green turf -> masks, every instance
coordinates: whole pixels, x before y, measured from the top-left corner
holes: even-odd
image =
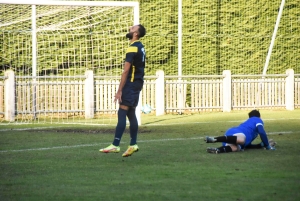
[[[99,149],[111,143],[115,125],[104,126],[86,125],[21,125],[7,124],[0,127],[0,200],[123,200],[173,200],[236,200],[240,201],[251,200],[300,200],[300,162],[299,158],[300,126],[300,111],[261,111],[269,138],[273,139],[278,142],[277,151],[257,150],[247,150],[243,152],[217,155],[205,153],[206,145],[202,138],[207,135],[222,135],[227,128],[238,124],[248,116],[246,111],[236,111],[229,113],[205,113],[190,115],[166,115],[158,117],[150,114],[141,116],[143,124],[140,128],[139,143],[140,151],[127,158],[121,158],[122,153],[126,148],[129,141],[129,135],[126,129],[121,145],[121,153],[115,154],[100,154]]]

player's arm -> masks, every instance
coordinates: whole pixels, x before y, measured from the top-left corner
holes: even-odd
[[[260,149],[264,147],[264,145],[262,142],[258,144],[252,144],[252,143],[246,146],[247,149]]]
[[[263,143],[265,148],[269,150],[272,149],[272,150],[276,148],[271,147],[269,144],[268,140],[267,135],[262,124],[258,124],[257,126],[258,132]]]
[[[134,46],[129,46],[126,51],[126,55],[123,72],[122,73],[120,82],[118,90],[115,96],[115,103],[117,100],[120,104],[122,101],[122,92],[123,88],[125,85],[128,75],[129,72],[131,67],[131,63],[133,63],[134,56],[137,54],[138,48]]]
[[[115,101],[114,99],[115,103],[117,100],[120,104],[122,101],[122,90],[126,82],[128,76],[129,70],[130,72],[131,63],[130,63],[126,61],[124,64],[124,68],[122,73],[120,82],[118,90],[115,96]]]

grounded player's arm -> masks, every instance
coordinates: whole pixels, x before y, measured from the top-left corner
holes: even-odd
[[[270,146],[268,140],[267,135],[264,129],[263,125],[259,125],[257,126],[258,132],[263,143],[265,148],[270,149]]]
[[[118,90],[115,96],[115,101],[114,99],[115,103],[117,100],[120,104],[122,102],[122,98],[121,100],[122,94],[122,90],[126,82],[128,75],[131,65],[131,63],[127,62],[125,62],[123,71],[122,73],[120,82]]]
[[[260,149],[264,147],[264,145],[262,142],[258,144],[252,144],[252,143],[246,146],[247,149]]]

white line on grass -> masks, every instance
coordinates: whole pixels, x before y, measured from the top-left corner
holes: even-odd
[[[17,152],[34,151],[48,150],[55,149],[73,148],[83,147],[96,146],[103,144],[108,144],[111,142],[107,142],[103,143],[87,144],[76,145],[64,146],[51,147],[39,148],[24,149],[16,150],[4,150],[0,151],[0,153],[9,152]],[[196,137],[192,138],[179,138],[163,139],[145,140],[140,140],[139,143],[155,142],[166,141],[186,140],[198,139],[202,139],[204,137]]]
[[[0,132],[2,132],[14,130],[18,130],[22,131],[29,130],[50,129],[57,128],[63,128],[67,127],[64,125],[73,125],[73,124],[85,126],[112,126],[116,124],[93,124],[69,123],[64,123],[59,126],[52,127],[54,126],[44,127],[26,128],[14,128],[4,129],[0,129]],[[241,122],[241,120],[234,120],[230,121],[215,121],[191,122],[187,122],[184,124],[203,124],[220,123],[231,122],[229,123],[236,122]],[[179,123],[168,123],[164,124],[150,123],[141,125],[141,127],[146,126],[159,126],[178,125],[183,123],[181,122],[177,122]],[[264,121],[286,120],[300,120],[300,118],[280,118],[276,119],[264,119]],[[15,124],[9,123],[11,124],[0,124],[3,125],[23,125],[21,124]],[[73,126],[68,126],[68,128],[71,127],[73,128]]]
[[[53,147],[37,148],[26,149],[12,150],[4,150],[0,151],[0,153],[14,152],[18,152],[35,151],[49,150],[56,149],[61,149],[72,148],[85,147],[98,146],[102,144],[109,144],[109,142],[104,142],[106,143],[85,144],[78,145],[62,146]],[[190,138],[172,138],[162,139],[144,140],[139,140],[139,143],[158,142],[169,141],[174,141],[189,140],[202,139],[205,137],[194,137]],[[284,131],[280,132],[271,132],[267,133],[270,135],[279,134],[291,134],[294,132],[290,131]]]

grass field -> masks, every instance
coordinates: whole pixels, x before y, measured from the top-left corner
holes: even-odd
[[[103,154],[97,150],[112,143],[115,121],[108,125],[78,125],[29,124],[25,125],[7,124],[0,125],[0,201],[13,200],[114,200],[125,201],[129,200],[142,201],[153,200],[157,201],[164,200],[180,201],[185,200],[234,200],[238,201],[253,200],[275,201],[290,200],[300,200],[300,110],[290,111],[279,110],[275,111],[260,110],[268,136],[278,143],[276,151],[258,150],[247,150],[238,153],[218,154],[212,154],[206,153],[206,145],[202,138],[207,135],[217,136],[222,135],[227,128],[238,124],[247,118],[247,111],[236,111],[229,113],[204,113],[191,115],[166,115],[158,117],[152,114],[143,115],[138,140],[140,151],[127,158],[122,158],[122,153],[126,150],[129,140],[127,129],[123,137],[121,145],[121,153],[115,154]]]

